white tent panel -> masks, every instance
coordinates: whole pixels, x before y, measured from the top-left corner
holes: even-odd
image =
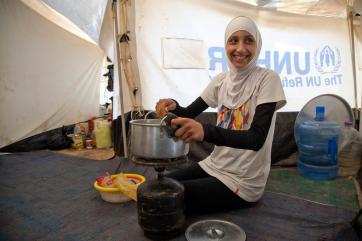
[[[299,111],[307,101],[316,96],[323,94],[335,94],[344,98],[353,107],[355,107],[354,88],[354,81],[352,71],[351,51],[349,39],[347,22],[343,19],[306,16],[299,15],[293,16],[286,14],[281,14],[264,12],[263,16],[258,18],[258,22],[261,26],[261,30],[264,36],[264,46],[258,62],[263,66],[265,62],[269,63],[266,66],[277,71],[280,75],[288,103],[283,111]]]
[[[106,54],[111,60],[114,64],[114,53],[115,55],[114,48],[114,35],[112,9],[112,2],[108,0],[108,3],[106,7],[102,24],[100,31],[99,38],[99,42],[98,40],[99,45]]]
[[[103,17],[108,0],[76,0],[78,1],[70,0],[42,0],[47,4],[69,19],[92,38],[96,42],[98,42]]]
[[[303,15],[310,15],[328,17],[334,17],[345,18],[346,16],[347,1],[343,0],[292,0],[294,1],[286,0],[234,0],[237,1],[247,3],[257,7],[261,9],[265,9],[278,11],[282,12],[293,13]],[[359,1],[357,0],[351,0],[354,1]]]
[[[61,14],[56,10],[49,6],[41,0],[21,0],[21,1],[36,12],[42,16],[55,24],[76,35],[77,36],[95,44],[97,43],[77,25]]]
[[[206,56],[202,50],[204,48],[203,41],[196,40],[190,39],[168,38],[162,38],[162,48],[163,68],[168,69],[205,69],[207,66],[207,61],[205,57]],[[174,57],[177,56],[177,58]]]
[[[299,111],[307,101],[318,95],[328,93],[336,94],[346,99],[351,106],[355,108],[354,93],[354,83],[352,74],[351,51],[349,39],[347,21],[342,18],[331,18],[301,15],[262,10],[236,1],[224,1],[194,0],[175,1],[154,0],[150,1],[136,1],[136,25],[135,29],[137,38],[138,62],[140,70],[143,104],[146,109],[153,109],[159,98],[171,97],[176,99],[183,105],[188,104],[196,98],[214,76],[227,68],[225,55],[223,51],[223,36],[226,25],[234,16],[245,15],[254,19],[260,28],[263,39],[263,46],[259,59],[259,65],[269,67],[280,74],[288,102],[283,111]],[[208,60],[208,67],[204,69],[165,69],[162,64],[162,42],[163,38],[182,38],[202,41],[206,46],[207,51],[199,50]],[[175,54],[173,58],[185,57]]]
[[[87,119],[92,116],[98,115],[99,109],[99,82],[102,68],[103,52],[95,45],[80,38],[47,20],[19,1],[0,1],[0,30],[1,34],[0,55],[0,109],[2,114],[0,120],[0,147],[39,133],[45,131]]]
[[[122,70],[122,94],[120,94],[113,32],[113,20],[111,10],[111,0],[82,0],[78,1],[40,0],[0,0],[0,109],[2,114],[0,120],[0,147],[41,132],[83,120],[98,114],[99,84],[104,56],[101,48],[115,63],[114,86],[114,119],[120,114],[121,98],[125,113],[142,104],[145,109],[153,109],[158,98],[173,97],[184,106],[196,98],[214,76],[227,68],[225,54],[223,50],[223,35],[225,27],[230,19],[238,15],[251,16],[259,25],[263,39],[263,45],[258,64],[271,68],[280,74],[289,103],[282,111],[297,111],[310,99],[320,94],[329,93],[340,95],[347,100],[352,107],[360,107],[362,74],[362,26],[360,17],[355,17],[355,39],[357,75],[356,87],[353,78],[351,48],[346,16],[347,2],[342,0],[312,0],[284,1],[265,0],[261,1],[247,0],[186,0],[180,1],[158,0],[127,1],[128,13],[127,29],[120,30],[120,35],[129,30],[133,80],[140,89],[133,98]],[[354,13],[362,13],[362,1],[348,1]],[[354,95],[357,89],[357,104]],[[163,40],[173,40],[167,43]]]

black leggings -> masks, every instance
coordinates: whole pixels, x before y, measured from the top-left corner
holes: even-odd
[[[212,211],[216,211],[231,210],[229,209],[248,207],[254,203],[245,201],[233,192],[218,179],[206,173],[197,163],[193,163],[192,165],[184,169],[175,171],[165,175],[167,177],[177,180],[184,185],[185,190],[184,194],[185,198],[185,210],[186,214],[198,214]]]

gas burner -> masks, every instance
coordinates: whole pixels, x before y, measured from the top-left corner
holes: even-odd
[[[131,158],[134,163],[141,165],[157,167],[160,167],[173,166],[185,163],[188,159],[187,156],[183,156],[175,158],[157,159],[146,158],[142,157],[132,156],[132,158]]]
[[[187,161],[187,156],[182,156],[177,158],[161,159],[155,159],[132,156],[131,159],[134,163],[149,166],[153,166],[157,174],[157,179],[149,180],[141,184],[137,190],[137,200],[138,222],[143,230],[146,237],[152,240],[168,240],[177,236],[183,232],[183,228],[185,224],[184,203],[184,186],[176,180],[164,176],[164,171],[167,166],[176,165],[183,163]]]

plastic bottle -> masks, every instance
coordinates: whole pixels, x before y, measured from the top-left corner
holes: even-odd
[[[74,128],[73,141],[73,147],[78,150],[80,150],[84,148],[84,145],[82,131],[81,127],[79,123],[77,123]]]
[[[94,128],[94,122],[96,119],[96,117],[92,117],[87,121],[88,127],[88,131],[85,138],[85,145],[87,149],[93,149],[95,146],[96,142]]]
[[[362,143],[362,138],[359,132],[353,127],[353,123],[350,119],[344,122],[344,128],[342,128],[341,137],[339,148],[339,169],[338,176],[356,176],[359,170],[361,165]]]
[[[314,120],[308,120],[300,124],[297,130],[299,138],[298,145],[299,156],[298,165],[298,170],[301,175],[309,178],[322,180],[327,179],[332,179],[336,177],[338,172],[338,140],[341,129],[337,123],[324,120],[325,106],[317,106],[315,118]]]

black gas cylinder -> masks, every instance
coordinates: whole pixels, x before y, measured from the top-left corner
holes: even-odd
[[[137,190],[137,197],[138,219],[139,224],[143,230],[146,237],[153,240],[167,240],[172,238],[183,232],[185,222],[184,207],[184,188],[182,184],[173,179],[160,176],[158,179],[148,181],[140,185]]]

